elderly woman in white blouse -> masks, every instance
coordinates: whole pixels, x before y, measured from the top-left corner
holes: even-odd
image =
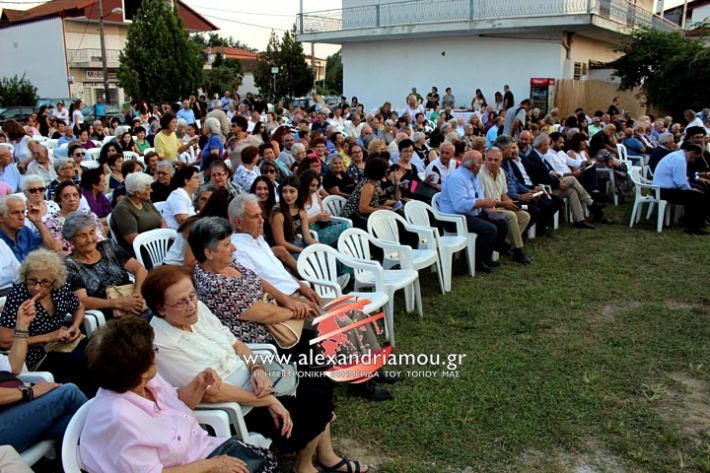
[[[21,180],[21,188],[23,193],[27,199],[28,203],[34,207],[39,208],[40,214],[44,221],[51,215],[60,210],[59,205],[54,201],[45,199],[45,194],[47,187],[42,177],[32,174],[25,174]],[[27,219],[25,224],[33,230],[37,231],[33,224]]]

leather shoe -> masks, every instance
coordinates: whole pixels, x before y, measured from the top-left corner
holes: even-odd
[[[492,261],[485,263],[488,266],[492,268],[496,268],[500,266],[500,262],[498,261]]]
[[[595,229],[596,227],[585,220],[578,222],[574,222],[573,225],[574,228],[589,229]]]
[[[348,389],[351,394],[372,401],[382,401],[394,399],[394,396],[387,390],[376,385],[372,379],[359,384],[351,384]]]
[[[513,253],[513,261],[517,262],[523,265],[527,265],[531,264],[531,260],[525,255],[521,249],[515,249]]]
[[[481,262],[476,264],[476,272],[484,273],[488,274],[492,272],[492,271],[491,267],[490,267],[484,263]]]

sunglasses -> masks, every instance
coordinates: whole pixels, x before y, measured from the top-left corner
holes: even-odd
[[[32,193],[43,193],[46,191],[46,187],[39,187],[35,188],[31,188],[27,189],[27,192]]]
[[[268,169],[263,171],[265,172],[263,173],[268,174],[275,174],[276,172],[276,170],[274,169]]]
[[[78,152],[73,154],[74,157],[78,157],[81,156],[81,157],[85,156],[85,153],[83,152]]]

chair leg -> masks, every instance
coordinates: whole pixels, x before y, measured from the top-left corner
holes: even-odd
[[[659,201],[659,206],[657,220],[657,231],[658,233],[662,233],[664,219],[666,214],[666,210],[667,202],[665,201],[661,201],[660,203]]]
[[[450,292],[452,287],[452,270],[453,254],[450,250],[446,249],[440,251],[440,256],[442,271],[442,276],[444,280],[444,287],[446,292]]]
[[[436,262],[435,266],[431,266],[436,268],[436,270],[438,277],[440,288],[442,294],[446,294],[447,290],[446,291],[446,286],[443,275],[442,267],[440,263],[440,259],[438,256]],[[449,271],[449,275],[450,277],[450,273]]]
[[[392,293],[388,302],[385,306],[384,313],[385,311],[385,337],[394,348],[395,343],[393,314],[394,312],[394,293]]]
[[[639,213],[640,201],[636,200],[633,207],[629,225],[629,228],[633,228],[634,223],[636,223],[636,218],[638,211]]]
[[[414,292],[411,284],[403,289],[404,290],[405,302],[405,309],[408,313],[413,311],[414,309]]]
[[[649,205],[647,212],[646,217],[647,220],[651,218],[655,204],[655,202],[650,202]]]
[[[553,228],[554,230],[558,230],[559,228],[559,211],[556,211],[553,217]]]
[[[421,295],[420,283],[418,277],[414,282],[414,293],[416,306],[420,319],[423,319],[423,311]]]

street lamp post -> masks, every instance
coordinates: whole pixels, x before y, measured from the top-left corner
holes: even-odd
[[[279,71],[279,68],[275,66],[271,68],[272,78],[272,83],[273,101],[274,105],[276,104],[276,100],[277,96],[276,91],[276,77]]]
[[[109,84],[107,66],[107,60],[105,44],[104,22],[103,5],[103,0],[99,0],[98,3],[99,27],[100,43],[102,66],[102,71],[104,91],[104,99],[106,104],[110,103]],[[119,7],[112,9],[111,14],[122,13],[123,9]]]

